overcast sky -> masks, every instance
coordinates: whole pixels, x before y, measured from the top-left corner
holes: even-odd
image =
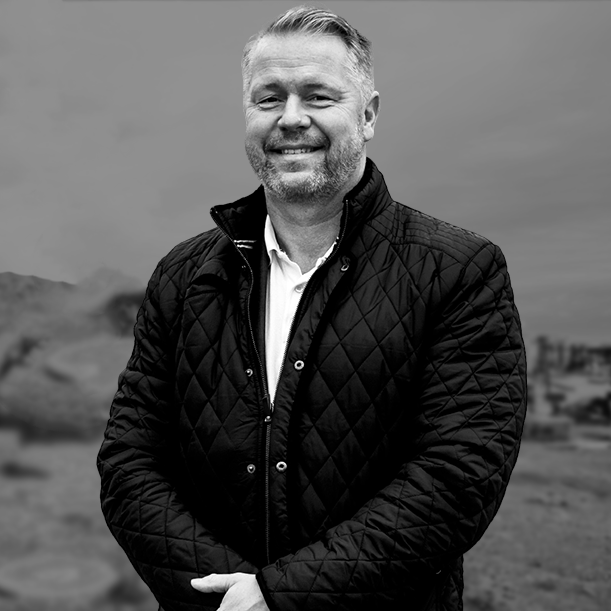
[[[243,150],[240,57],[247,39],[295,2],[0,0],[0,270],[76,283],[100,267],[117,268],[145,283],[157,262],[176,243],[212,227],[209,207],[240,198],[258,187]],[[376,87],[381,95],[381,115],[368,153],[380,168],[395,199],[437,217],[485,235],[501,246],[505,253],[527,336],[545,333],[570,340],[611,341],[611,2],[341,2],[322,4],[345,17],[374,42]]]

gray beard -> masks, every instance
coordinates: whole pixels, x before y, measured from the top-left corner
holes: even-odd
[[[289,203],[309,203],[328,200],[337,195],[354,175],[360,164],[364,147],[364,141],[362,125],[358,125],[351,139],[341,148],[335,152],[327,151],[323,160],[314,167],[311,173],[304,179],[298,182],[290,182],[286,181],[270,159],[260,148],[246,143],[245,148],[248,159],[255,173],[263,184],[266,190],[282,201]]]

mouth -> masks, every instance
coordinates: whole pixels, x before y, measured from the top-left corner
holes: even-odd
[[[322,149],[324,147],[306,147],[296,148],[292,147],[290,148],[284,147],[282,148],[277,148],[271,149],[273,153],[279,154],[283,156],[297,155],[313,153],[314,152]]]

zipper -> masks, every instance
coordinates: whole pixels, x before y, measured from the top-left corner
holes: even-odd
[[[269,473],[270,465],[271,433],[271,422],[272,418],[271,413],[264,418],[265,426],[265,454],[264,463],[265,467],[264,476],[264,502],[265,514],[264,518],[265,540],[266,563],[270,565],[270,496],[269,492],[270,484],[270,477]],[[273,405],[267,396],[271,411],[273,409]]]
[[[271,442],[271,428],[274,405],[271,399],[267,384],[266,373],[259,353],[257,349],[252,322],[250,304],[254,279],[254,275],[251,265],[238,244],[242,243],[231,238],[223,220],[215,209],[210,210],[211,215],[224,235],[230,240],[243,259],[250,273],[251,282],[247,299],[247,321],[252,345],[257,361],[260,378],[268,413],[264,418],[265,432],[264,459],[264,515],[265,551],[267,564],[271,563],[270,554],[270,464]],[[300,316],[305,298],[314,276],[333,259],[339,248],[345,234],[349,209],[349,200],[344,200],[344,221],[342,225],[335,249],[328,258],[312,276],[307,282],[290,326],[289,332],[277,381],[281,379],[289,346],[295,330],[295,322]],[[242,246],[246,248],[252,248],[251,242]]]
[[[234,240],[230,237],[223,220],[213,208],[211,214],[222,232],[232,243],[243,259],[249,271],[251,280],[247,301],[247,323],[251,342],[257,362],[259,375],[264,395],[263,398],[267,408],[267,413],[264,418],[265,435],[264,456],[264,515],[265,551],[267,565],[270,563],[270,478],[269,474],[270,468],[271,432],[272,415],[274,407],[270,397],[265,371],[256,343],[251,316],[251,298],[254,280],[254,274],[251,265],[239,246],[242,242]],[[252,248],[249,243],[245,248]]]

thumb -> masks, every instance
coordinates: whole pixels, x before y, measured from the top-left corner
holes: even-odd
[[[233,573],[231,574],[211,574],[205,577],[192,579],[191,582],[192,587],[197,590],[204,593],[224,593],[232,586],[240,580],[241,574],[239,573]]]

